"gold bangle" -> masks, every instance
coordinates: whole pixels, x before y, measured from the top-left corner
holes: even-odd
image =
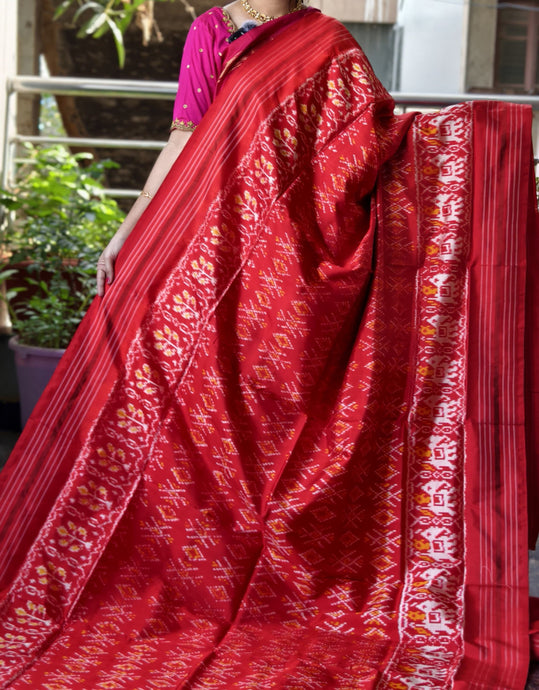
[[[148,192],[144,190],[140,192],[139,196],[141,196],[145,197],[149,199],[153,199],[153,195]]]

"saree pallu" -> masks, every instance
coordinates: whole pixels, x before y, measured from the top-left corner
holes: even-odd
[[[338,690],[433,688],[523,688],[528,664],[527,491],[534,488],[537,364],[531,357],[537,321],[533,267],[537,246],[528,108],[491,103],[463,104],[435,114],[394,115],[391,100],[346,29],[317,12],[305,12],[283,29],[239,38],[221,80],[217,98],[124,247],[113,286],[92,306],[2,475],[2,608],[0,622],[1,688],[148,690],[152,688]]]

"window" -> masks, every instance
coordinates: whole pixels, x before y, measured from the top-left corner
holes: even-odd
[[[539,93],[539,2],[533,2],[503,3],[504,7],[498,10],[498,17],[495,72],[495,87],[502,91],[533,93]]]

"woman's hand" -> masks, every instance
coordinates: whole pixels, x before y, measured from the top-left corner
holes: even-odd
[[[127,237],[137,222],[186,144],[192,133],[175,129],[170,133],[169,140],[159,155],[154,165],[144,188],[144,192],[138,198],[127,215],[119,229],[101,255],[97,264],[97,295],[101,297],[105,294],[105,285],[113,283],[115,272],[115,261]]]
[[[115,262],[120,250],[124,243],[126,238],[119,230],[113,237],[99,258],[97,265],[97,273],[96,277],[97,287],[97,295],[101,297],[105,294],[105,283],[110,284],[113,282],[115,273]]]

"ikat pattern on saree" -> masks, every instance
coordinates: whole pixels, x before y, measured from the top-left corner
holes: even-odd
[[[417,280],[415,311],[415,328],[417,332],[416,368],[406,450],[409,470],[404,497],[408,519],[405,556],[406,570],[402,602],[399,614],[400,643],[379,687],[396,689],[449,687],[462,655],[464,552],[463,482],[466,357],[467,348],[466,329],[468,299],[467,262],[470,250],[471,192],[469,172],[471,166],[472,104],[464,104],[446,110],[439,114],[418,116],[414,122],[418,207],[418,252],[422,255]]]
[[[204,223],[169,276],[131,346],[124,371],[96,422],[61,496],[32,549],[4,605],[1,624],[2,688],[18,688],[122,690],[235,688],[304,690],[376,688],[445,688],[462,652],[462,408],[459,402],[464,383],[468,191],[466,175],[471,123],[470,107],[416,119],[413,157],[404,147],[383,167],[381,191],[371,195],[382,163],[393,154],[404,122],[378,111],[386,92],[368,92],[374,77],[358,53],[350,51],[308,82],[268,118],[222,192],[209,206]],[[417,168],[416,197],[408,193]],[[377,671],[390,659],[382,678]]]

